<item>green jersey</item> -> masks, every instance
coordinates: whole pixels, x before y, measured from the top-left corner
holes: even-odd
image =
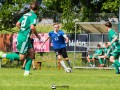
[[[22,23],[21,24],[21,27],[19,33],[21,35],[26,36],[30,35],[31,31],[30,28],[31,25],[36,25],[37,21],[37,16],[34,12],[34,11],[31,10],[31,11],[23,15],[18,22]]]
[[[101,55],[102,55],[103,50],[101,49],[103,48],[98,48],[100,49],[96,49],[94,54]]]
[[[29,39],[31,32],[30,26],[32,25],[36,25],[37,21],[36,23],[37,19],[37,15],[33,12],[35,11],[31,11],[27,13],[22,16],[18,22],[22,23],[21,24],[21,27],[17,37],[17,48],[19,52],[19,53],[24,54],[26,54],[28,49],[31,48],[32,48],[32,43],[31,45],[30,38]]]
[[[105,55],[109,56],[109,55],[112,50],[110,47],[106,47],[108,48],[104,48],[103,53]]]
[[[115,38],[113,37],[118,37],[118,34],[112,29],[111,28],[108,32],[109,36],[109,40],[110,42]],[[119,40],[116,40],[112,45],[113,49],[114,48],[120,49]]]

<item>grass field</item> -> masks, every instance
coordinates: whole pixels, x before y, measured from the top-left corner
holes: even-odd
[[[0,90],[52,90],[51,86],[54,84],[56,85],[56,90],[119,90],[120,88],[120,75],[116,75],[114,70],[98,70],[80,69],[73,69],[73,72],[71,73],[65,73],[63,69],[59,70],[56,68],[43,68],[40,70],[31,70],[32,75],[28,76],[29,77],[24,77],[23,74],[24,71],[19,68],[1,68],[0,71]]]

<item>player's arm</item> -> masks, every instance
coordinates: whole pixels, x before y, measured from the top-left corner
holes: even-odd
[[[18,22],[16,24],[16,28],[17,26],[20,30],[21,27],[21,23],[19,22]]]
[[[30,28],[37,38],[40,40],[40,36],[38,34],[34,25],[31,25]]]
[[[65,42],[68,43],[69,39],[65,33],[63,36],[65,38]]]
[[[108,42],[109,46],[113,44],[118,38],[118,36],[115,36],[113,40],[109,43]]]
[[[43,43],[43,46],[45,44],[48,39],[50,39],[50,37],[47,37]]]

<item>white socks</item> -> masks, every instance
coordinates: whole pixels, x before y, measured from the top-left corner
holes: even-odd
[[[31,71],[26,71],[25,69],[24,76],[28,76],[30,72]]]
[[[63,60],[60,62],[64,69],[68,69],[67,68]]]
[[[2,58],[6,58],[6,54],[2,54],[1,58],[2,56]]]

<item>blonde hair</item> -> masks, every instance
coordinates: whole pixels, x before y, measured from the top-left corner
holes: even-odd
[[[59,27],[59,24],[58,23],[54,23],[53,26],[58,25]]]

